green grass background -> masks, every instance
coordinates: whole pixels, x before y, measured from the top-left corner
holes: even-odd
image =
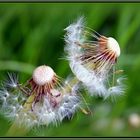
[[[88,97],[90,102],[90,107],[94,115],[86,115],[80,112],[77,113],[72,120],[64,120],[63,123],[58,125],[57,127],[53,126],[45,127],[43,126],[35,130],[31,130],[26,136],[51,136],[55,137],[62,136],[125,136],[140,136],[140,127],[135,128],[130,125],[128,121],[129,115],[136,113],[140,114],[140,40],[140,3],[63,3],[17,3],[10,3],[8,4],[0,3],[0,80],[4,79],[6,71],[17,71],[20,75],[21,82],[23,82],[30,78],[32,71],[36,66],[44,64],[51,66],[60,77],[66,78],[71,72],[67,61],[60,58],[64,58],[64,29],[71,23],[76,20],[79,16],[84,15],[87,22],[87,26],[106,36],[112,36],[119,42],[121,49],[121,55],[118,61],[119,68],[123,69],[127,79],[127,89],[125,95],[115,102],[105,101],[102,99],[92,97]],[[1,114],[0,119],[0,136],[4,136],[11,124]]]

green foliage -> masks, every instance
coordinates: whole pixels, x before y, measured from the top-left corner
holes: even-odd
[[[125,3],[52,3],[31,3],[22,3],[18,4],[14,3],[8,4],[1,3],[0,8],[0,80],[7,71],[17,71],[20,73],[20,77],[23,82],[30,78],[33,68],[39,65],[45,64],[51,66],[60,77],[65,78],[71,73],[68,63],[65,59],[64,50],[65,43],[64,42],[64,29],[72,22],[82,15],[84,15],[88,26],[93,29],[106,36],[113,36],[120,44],[122,54],[118,61],[118,68],[123,69],[127,79],[127,89],[125,95],[115,102],[103,101],[104,100],[91,97],[87,100],[90,102],[90,107],[93,113],[92,115],[85,115],[80,112],[76,114],[72,120],[66,120],[57,127],[53,126],[39,128],[28,133],[27,136],[51,136],[55,137],[60,136],[140,136],[139,132],[140,128],[133,128],[128,122],[129,115],[135,113],[140,113],[139,109],[140,107],[140,74],[139,76],[140,68],[140,58],[139,54],[140,48],[140,38],[139,40],[140,32],[140,4],[138,3],[133,4]],[[10,125],[7,120],[5,120],[2,115],[0,118],[0,136],[4,136]]]

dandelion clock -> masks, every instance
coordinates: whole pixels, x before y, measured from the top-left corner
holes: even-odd
[[[124,86],[122,82],[124,78],[120,77],[114,78],[116,74],[122,72],[122,70],[115,70],[115,66],[119,57],[121,53],[120,47],[117,41],[112,37],[108,37],[101,35],[95,31],[85,26],[83,18],[84,17],[80,18],[75,22],[70,25],[65,29],[66,33],[65,38],[66,45],[65,47],[65,51],[67,54],[67,59],[69,60],[69,64],[72,71],[77,78],[88,90],[91,96],[96,95],[103,97],[105,99],[111,96],[121,95],[124,91]],[[114,80],[109,80],[112,78]]]

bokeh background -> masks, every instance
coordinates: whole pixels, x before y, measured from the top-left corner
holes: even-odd
[[[88,26],[93,29],[106,36],[112,36],[119,42],[121,49],[121,55],[118,61],[118,67],[124,70],[124,74],[127,78],[126,84],[127,88],[124,96],[120,97],[116,102],[106,101],[100,98],[91,97],[87,97],[87,100],[92,111],[92,115],[86,115],[79,111],[71,120],[64,120],[63,123],[57,126],[58,127],[52,126],[47,127],[43,126],[37,129],[31,131],[25,136],[49,136],[58,137],[69,136],[67,137],[76,136],[88,136],[86,137],[95,136],[140,136],[140,69],[140,3],[63,3],[14,3],[8,4],[0,3],[0,81],[5,77],[7,71],[12,71],[19,72],[21,82],[24,82],[31,77],[32,70],[39,65],[46,64],[52,67],[58,75],[65,79],[71,72],[68,63],[64,58],[64,36],[65,32],[64,29],[71,23],[76,20],[79,16],[84,15]],[[5,119],[1,113],[0,118],[0,136],[4,136],[10,126],[9,120]]]

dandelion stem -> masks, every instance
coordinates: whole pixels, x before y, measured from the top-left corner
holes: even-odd
[[[21,127],[21,125],[19,128],[16,122],[14,122],[8,131],[6,135],[7,136],[24,136],[29,130],[28,131],[25,127]]]
[[[113,80],[112,85],[113,87],[115,84],[115,65],[113,68],[113,79],[112,82]]]

